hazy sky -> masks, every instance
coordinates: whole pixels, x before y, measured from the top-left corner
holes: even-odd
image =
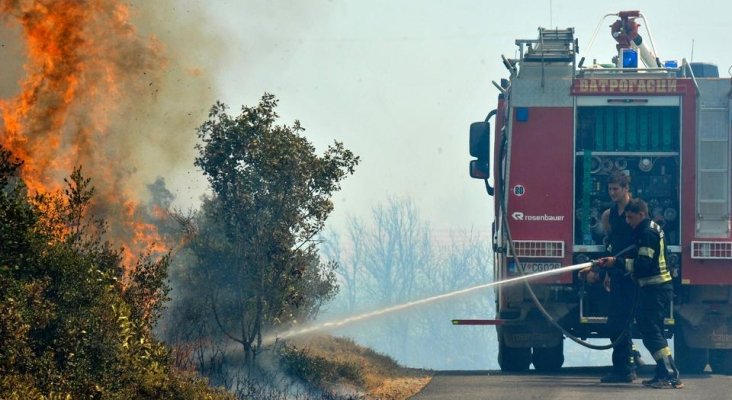
[[[607,63],[616,51],[608,29],[614,18],[604,19],[591,50],[586,47],[604,15],[637,8],[646,16],[660,60],[685,58],[718,63],[721,76],[727,76],[732,62],[729,40],[732,36],[732,7],[728,1],[700,1],[705,7],[683,8],[669,1],[578,2],[566,0],[514,2],[515,6],[491,1],[384,0],[234,1],[214,0],[203,5],[218,28],[228,36],[226,56],[219,65],[218,97],[237,111],[242,104],[254,105],[265,91],[273,93],[280,99],[279,114],[287,125],[298,118],[307,129],[306,136],[321,150],[333,140],[340,140],[363,159],[354,176],[347,179],[336,199],[333,221],[338,225],[346,214],[367,216],[371,207],[393,195],[413,197],[423,217],[439,229],[473,227],[490,231],[490,207],[482,182],[468,178],[468,125],[483,118],[495,106],[497,91],[490,82],[507,76],[500,55],[515,56],[515,39],[536,39],[538,27],[574,27],[582,56]]]

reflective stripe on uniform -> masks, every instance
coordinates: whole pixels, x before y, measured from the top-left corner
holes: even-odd
[[[664,347],[653,353],[652,356],[656,361],[662,360],[665,356],[671,356],[672,354],[669,348],[670,347]]]
[[[648,277],[638,278],[638,286],[647,286],[652,285],[659,284],[671,281],[671,277],[667,270],[666,272],[662,273],[663,274]]]
[[[638,255],[641,256],[646,256],[650,258],[653,258],[655,254],[655,250],[649,247],[640,247],[638,250]]]
[[[634,271],[634,260],[632,259],[625,259],[625,269],[627,273],[633,273]]]
[[[658,259],[659,269],[662,275],[663,274],[669,274],[668,269],[666,264],[665,255],[665,244],[664,240],[660,240],[660,251]]]

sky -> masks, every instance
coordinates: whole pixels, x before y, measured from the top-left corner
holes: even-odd
[[[348,216],[369,217],[371,208],[393,196],[413,198],[423,218],[438,230],[475,228],[489,233],[492,207],[482,181],[468,177],[468,127],[471,122],[483,120],[496,103],[497,91],[491,83],[507,76],[500,56],[515,57],[515,39],[536,39],[538,27],[575,28],[581,56],[607,63],[616,51],[608,27],[616,18],[602,18],[617,11],[639,9],[646,18],[654,46],[661,60],[709,61],[718,64],[721,76],[727,76],[732,57],[726,38],[732,38],[732,25],[728,21],[732,6],[726,1],[700,1],[704,6],[681,10],[669,1],[576,2],[567,0],[523,1],[512,8],[489,1],[384,0],[234,1],[215,0],[206,2],[202,9],[227,38],[227,49],[216,72],[217,97],[236,110],[243,104],[254,105],[265,91],[275,94],[280,100],[279,112],[282,123],[291,124],[296,118],[306,127],[306,135],[321,151],[336,139],[362,158],[354,176],[347,179],[334,199],[336,208],[330,221],[335,228],[342,227]],[[591,48],[587,47],[599,24],[599,32]]]

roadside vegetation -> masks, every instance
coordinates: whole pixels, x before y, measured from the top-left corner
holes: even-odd
[[[375,352],[368,348],[356,344],[350,339],[321,335],[293,340],[281,350],[281,362],[284,370],[290,375],[311,383],[315,388],[332,393],[341,393],[352,398],[393,400],[409,398],[421,390],[431,380],[431,371],[405,368],[396,363],[392,358]]]
[[[363,349],[346,351],[353,343],[320,350],[321,346],[293,343],[264,343],[263,331],[283,329],[314,318],[322,305],[337,293],[333,261],[320,261],[317,237],[333,207],[330,198],[344,178],[352,173],[359,159],[337,141],[320,156],[302,134],[303,129],[297,122],[291,127],[276,124],[276,98],[266,93],[257,107],[243,107],[240,116],[229,116],[224,104],[216,104],[199,131],[201,143],[196,163],[209,179],[212,191],[201,207],[186,214],[170,209],[172,195],[160,180],[149,186],[152,196],[150,210],[140,209],[148,223],[154,223],[175,253],[151,249],[133,261],[108,238],[113,228],[95,212],[103,208],[94,195],[94,186],[78,166],[65,181],[63,192],[29,193],[22,179],[23,162],[0,145],[0,399],[224,399],[365,398],[378,389],[379,373],[402,374],[394,362]]]
[[[152,331],[167,295],[166,272],[170,257],[141,257],[131,275],[125,276],[121,252],[102,239],[107,228],[104,222],[88,215],[94,189],[77,168],[67,180],[64,193],[39,194],[29,197],[18,173],[23,164],[0,146],[0,399],[127,399],[138,398],[225,399],[233,397],[222,391],[208,387],[206,381],[193,374],[176,369],[171,361],[170,350],[153,336]]]

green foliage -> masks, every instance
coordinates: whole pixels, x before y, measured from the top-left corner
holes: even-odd
[[[233,118],[227,114],[225,105],[218,103],[212,108],[209,119],[198,131],[204,145],[199,146],[200,155],[195,162],[206,175],[221,206],[218,217],[225,222],[226,233],[234,238],[240,236],[237,228],[248,228],[246,232],[260,234],[268,228],[276,229],[267,233],[274,234],[277,241],[290,245],[310,239],[323,228],[327,216],[332,210],[331,195],[340,188],[339,183],[348,174],[352,174],[359,159],[337,142],[328,148],[322,157],[316,155],[314,147],[301,135],[304,130],[296,120],[293,127],[273,125],[278,117],[274,110],[277,102],[273,95],[265,94],[257,108],[243,107],[241,116]]]
[[[215,393],[198,380],[179,374],[170,367],[169,351],[152,337],[150,324],[154,321],[155,309],[148,315],[140,311],[152,308],[142,306],[140,300],[157,302],[164,298],[166,257],[156,262],[141,261],[126,292],[120,281],[124,271],[120,261],[121,255],[102,239],[105,223],[87,216],[94,189],[77,168],[66,182],[64,194],[44,194],[28,199],[18,173],[19,164],[0,146],[0,399],[59,399],[82,398],[117,399],[144,398],[214,398]]]
[[[240,116],[227,115],[225,105],[220,103],[214,105],[206,122],[199,129],[199,155],[195,161],[210,182],[214,194],[205,200],[201,210],[191,218],[189,230],[196,233],[186,248],[194,262],[184,273],[176,272],[176,276],[184,278],[179,287],[182,297],[173,311],[179,318],[197,316],[200,328],[198,340],[213,340],[209,327],[213,326],[225,336],[241,344],[245,355],[245,363],[253,365],[255,357],[262,345],[262,330],[315,316],[321,304],[334,296],[337,290],[335,275],[336,263],[321,263],[314,236],[322,230],[328,215],[333,209],[331,197],[340,187],[341,180],[353,173],[359,159],[338,141],[327,148],[323,155],[316,154],[314,146],[303,136],[303,129],[297,120],[292,127],[277,125],[276,98],[266,93],[257,107],[243,107]]]
[[[226,106],[220,102],[214,105],[207,121],[199,129],[199,136],[204,144],[199,146],[200,156],[196,158],[196,165],[200,167],[208,179],[225,215],[219,215],[227,224],[228,234],[234,234],[233,228],[246,227],[252,234],[267,227],[278,228],[273,233],[283,235],[279,240],[308,240],[321,230],[327,216],[333,207],[330,196],[340,188],[339,183],[348,174],[352,174],[359,160],[338,141],[328,148],[322,157],[316,156],[314,147],[301,135],[304,130],[297,120],[292,127],[274,125],[278,116],[274,110],[278,102],[273,95],[265,94],[257,108],[243,107],[241,116],[234,118],[226,114]]]
[[[167,268],[170,262],[170,255],[166,255],[155,261],[149,253],[139,258],[133,271],[129,279],[129,285],[124,292],[123,295],[126,300],[132,307],[133,318],[142,322],[142,326],[149,327],[153,327],[160,318],[164,305],[169,299],[170,288],[167,284],[168,271]]]

